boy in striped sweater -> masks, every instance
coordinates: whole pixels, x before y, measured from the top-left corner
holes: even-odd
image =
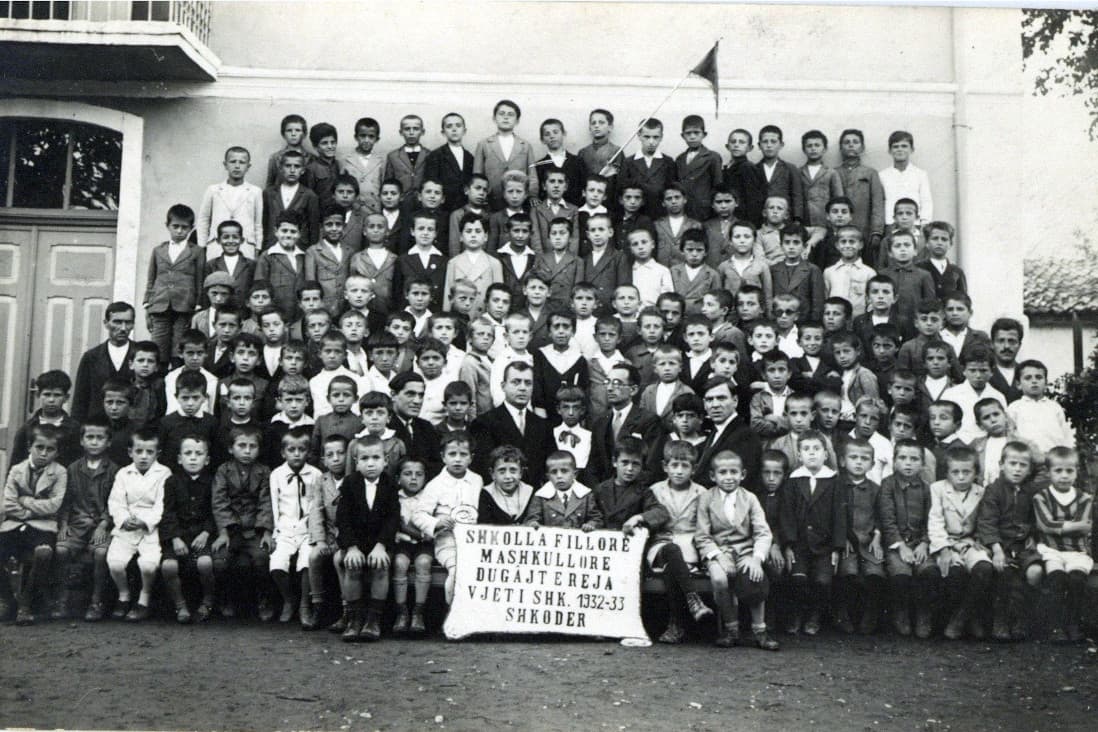
[[[1058,446],[1049,450],[1046,461],[1052,482],[1033,497],[1036,529],[1037,551],[1044,563],[1045,572],[1055,603],[1054,627],[1050,629],[1050,640],[1079,642],[1084,636],[1079,626],[1086,580],[1094,564],[1091,555],[1091,535],[1093,523],[1093,496],[1076,488],[1079,458],[1075,448]]]

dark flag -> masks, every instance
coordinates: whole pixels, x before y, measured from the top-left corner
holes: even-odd
[[[719,118],[719,88],[717,62],[717,57],[719,42],[718,40],[700,62],[696,66],[691,69],[690,73],[706,80],[710,85],[714,93],[716,114]]]

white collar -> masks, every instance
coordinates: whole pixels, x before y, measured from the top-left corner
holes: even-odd
[[[815,474],[811,473],[807,468],[803,466],[799,467],[790,473],[789,478],[805,477],[812,478],[831,478],[836,476],[837,474],[833,469],[825,465]]]
[[[551,499],[558,495],[557,489],[551,483],[547,483],[537,491],[534,495],[544,499]],[[569,490],[570,493],[577,498],[582,498],[591,493],[591,489],[578,481],[573,483]]]
[[[646,159],[642,151],[638,150],[633,157],[634,160],[642,160]],[[664,157],[662,151],[657,150],[651,157],[652,160],[659,159]]]
[[[414,254],[421,257],[424,253],[422,249],[417,246],[409,250],[409,254]],[[430,250],[425,254],[432,255],[442,256],[441,252],[436,246],[432,246]]]
[[[498,253],[510,256],[536,256],[536,253],[527,243],[522,250],[516,251],[512,242],[508,242],[497,250]]]

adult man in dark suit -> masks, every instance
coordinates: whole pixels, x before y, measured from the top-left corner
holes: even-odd
[[[607,413],[595,421],[592,426],[592,446],[586,474],[594,484],[612,477],[614,448],[619,438],[626,436],[637,436],[650,449],[657,444],[662,433],[659,416],[634,404],[640,383],[639,371],[633,365],[622,362],[613,365],[609,372],[606,386],[609,409]]]
[[[131,380],[130,362],[133,356],[134,343],[130,339],[135,321],[135,309],[127,302],[113,302],[105,310],[104,323],[108,333],[108,340],[83,353],[78,366],[72,398],[72,417],[82,423],[90,416],[104,415],[102,385],[109,379]]]
[[[419,417],[423,403],[425,388],[423,376],[412,371],[407,371],[399,374],[390,381],[393,403],[393,414],[388,425],[404,443],[409,458],[422,461],[429,478],[434,476],[442,469],[441,448],[438,434],[431,423]]]
[[[695,482],[707,487],[714,485],[709,471],[713,457],[724,450],[731,450],[741,457],[745,474],[743,485],[750,490],[757,490],[759,486],[762,444],[759,437],[750,427],[749,418],[737,413],[738,399],[735,391],[728,380],[715,375],[705,383],[701,393],[709,421],[713,423],[713,430],[701,449],[697,467],[693,478]]]
[[[522,450],[527,460],[526,482],[538,489],[545,483],[545,463],[547,456],[557,448],[547,420],[533,413],[529,408],[533,391],[534,377],[533,369],[528,363],[517,361],[509,364],[504,371],[503,382],[504,403],[475,419],[470,428],[476,447],[473,468],[487,482],[491,480],[491,467],[490,454],[497,446],[512,445]]]
[[[998,318],[991,327],[991,343],[994,359],[989,385],[1002,393],[1009,403],[1021,398],[1023,392],[1016,386],[1017,376],[1017,357],[1024,334],[1024,328],[1019,321],[1009,318]]]

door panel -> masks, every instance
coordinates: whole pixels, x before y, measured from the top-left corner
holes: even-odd
[[[6,475],[11,445],[17,430],[24,420],[29,383],[26,377],[32,339],[30,332],[30,315],[33,293],[31,286],[35,227],[28,225],[0,226],[0,475]]]
[[[81,354],[104,338],[102,323],[113,288],[115,228],[85,227],[34,223],[0,222],[0,475],[6,475],[10,450],[15,433],[36,406],[32,381],[34,376],[51,369],[61,369],[74,378]]]

